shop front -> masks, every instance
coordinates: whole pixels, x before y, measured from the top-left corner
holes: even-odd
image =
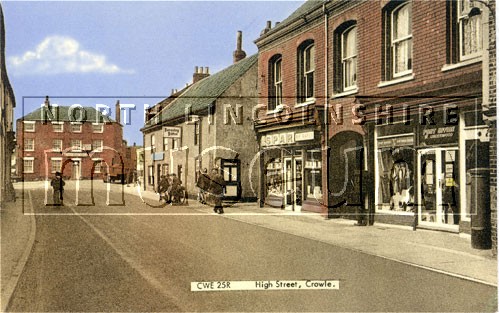
[[[260,157],[262,158],[263,170],[262,168],[264,186],[261,190],[264,203],[271,206],[297,212],[304,211],[321,212],[323,192],[322,183],[322,166],[321,147],[318,139],[320,135],[313,129],[293,129],[284,131],[266,133],[261,136],[260,144],[261,148]]]
[[[375,202],[378,222],[382,222],[412,225],[416,222],[419,227],[469,233],[470,229],[471,191],[468,173],[472,169],[483,167],[488,164],[488,139],[486,133],[486,127],[480,118],[481,112],[477,110],[468,111],[465,109],[452,120],[443,115],[436,115],[432,123],[408,122],[395,123],[388,125],[379,125],[375,127]]]

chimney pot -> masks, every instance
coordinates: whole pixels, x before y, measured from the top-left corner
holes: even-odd
[[[195,66],[194,73],[198,73],[198,66]]]
[[[205,74],[209,74],[209,67],[205,67]]]
[[[266,29],[270,30],[272,27],[272,21],[268,20],[270,21],[267,21],[266,25]]]
[[[121,117],[120,102],[121,101],[117,100],[115,107],[116,122],[119,123],[121,122]]]

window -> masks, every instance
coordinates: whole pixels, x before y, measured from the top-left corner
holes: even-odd
[[[93,140],[92,143],[92,150],[95,151],[102,151],[103,149],[103,140]]]
[[[165,137],[163,139],[163,151],[167,151],[169,147],[169,141],[168,143],[169,138]]]
[[[200,132],[199,129],[199,124],[200,123],[196,122],[194,124],[194,145],[198,145]]]
[[[154,185],[154,167],[152,166],[148,166],[148,184],[150,185]]]
[[[386,28],[386,44],[384,68],[384,80],[389,80],[411,74],[412,70],[413,39],[412,34],[412,6],[410,2],[393,1],[386,7],[384,16]]]
[[[357,91],[357,29],[355,21],[349,21],[340,25],[334,32],[334,73],[333,81],[335,93],[341,93],[351,91]]]
[[[32,157],[27,157],[23,158],[23,173],[34,173],[34,158]]]
[[[36,140],[27,138],[25,139],[24,140],[24,151],[34,151],[34,147],[35,143],[33,142]]]
[[[151,149],[155,149],[155,136],[154,134],[150,136]]]
[[[93,133],[103,133],[104,126],[103,124],[93,123],[92,125],[92,129]]]
[[[62,151],[63,145],[63,141],[60,139],[54,139],[53,141],[53,145],[52,150],[58,152]]]
[[[71,124],[71,131],[75,133],[79,133],[82,132],[82,124]]]
[[[71,147],[73,151],[81,151],[82,149],[82,141],[80,140],[71,140]]]
[[[51,173],[59,172],[61,171],[62,159],[63,158],[51,158]]]
[[[350,90],[356,88],[357,74],[357,29],[355,25],[345,31],[342,35],[342,73],[343,91]]]
[[[35,132],[35,122],[31,121],[25,121],[23,122],[24,126],[24,131],[27,132]]]
[[[94,173],[101,173],[102,165],[102,160],[97,158],[96,159],[92,159],[94,163]]]
[[[175,138],[173,139],[172,140],[172,149],[178,149],[180,146],[180,140],[179,138]]]
[[[306,191],[306,199],[311,200],[318,201],[322,201],[322,162],[321,150],[320,148],[312,150],[307,150],[306,155],[306,159],[304,168]]]
[[[303,103],[307,101],[313,100],[314,96],[314,82],[315,60],[315,53],[314,42],[309,40],[305,42],[299,47],[298,54],[299,57],[298,64],[299,71],[298,76],[298,102]]]
[[[457,41],[459,49],[459,57],[458,61],[462,61],[481,56],[482,48],[481,9],[473,6],[469,0],[458,0],[456,6],[457,7],[456,11],[457,17],[456,21],[458,30],[458,39]]]
[[[53,128],[53,132],[63,132],[63,128],[64,124],[63,123],[59,123],[53,122],[52,124]]]
[[[270,59],[269,70],[269,93],[268,110],[272,111],[281,105],[283,100],[282,77],[282,59],[281,55],[276,55]]]

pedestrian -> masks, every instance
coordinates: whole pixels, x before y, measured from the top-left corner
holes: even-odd
[[[51,185],[53,189],[53,204],[57,206],[63,205],[63,197],[64,187],[65,183],[60,172],[56,172],[54,177],[51,181]]]
[[[210,183],[210,179],[209,179],[207,170],[205,167],[202,172],[200,170],[197,182],[197,187],[199,188],[198,195],[198,199],[200,203],[205,204],[206,204],[206,192],[208,189]]]
[[[162,197],[162,193],[163,193],[167,192],[170,186],[170,184],[166,176],[164,175],[162,175],[160,179],[158,187],[159,201],[161,201]],[[165,199],[168,204],[169,199],[167,197],[166,199]]]
[[[222,204],[222,200],[225,184],[225,182],[222,176],[217,168],[213,168],[210,176],[210,180],[209,191],[214,201],[214,212],[219,214],[223,214],[224,212]]]

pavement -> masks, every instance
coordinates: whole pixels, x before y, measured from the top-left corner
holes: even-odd
[[[452,233],[419,229],[415,231],[410,227],[377,223],[372,226],[358,227],[353,220],[335,219],[327,219],[316,213],[301,212],[297,213],[269,207],[259,208],[256,203],[236,203],[225,208],[225,213],[220,218],[226,218],[333,245],[357,251],[409,265],[475,282],[498,287],[498,263],[496,258],[492,256],[491,250],[481,250],[473,249],[469,238]],[[36,228],[35,217],[32,213],[30,189],[44,188],[44,182],[16,183],[17,202],[7,203],[0,208],[0,221],[1,289],[0,308],[3,313],[15,289],[17,282],[28,259],[35,239]],[[201,214],[214,214],[212,208],[189,199],[189,207]],[[142,198],[152,201],[158,201],[158,195],[149,191],[141,191]],[[126,193],[137,195],[137,188],[132,186],[123,186]],[[24,187],[24,200],[21,194]]]

